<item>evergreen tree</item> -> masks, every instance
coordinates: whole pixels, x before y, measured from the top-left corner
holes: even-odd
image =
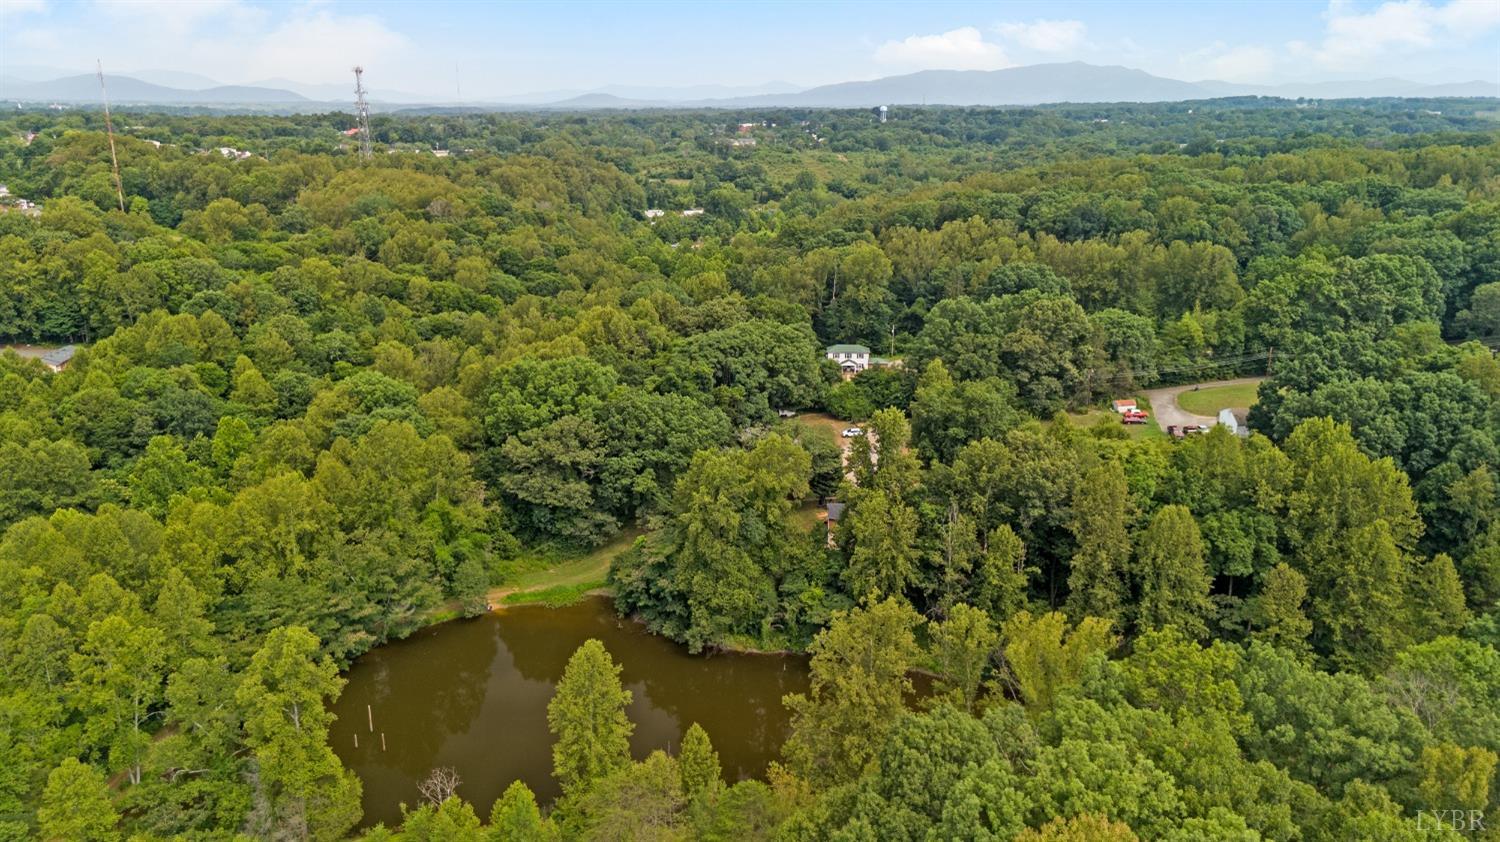
[[[1463,587],[1452,560],[1447,554],[1439,553],[1426,564],[1420,572],[1420,580],[1416,586],[1417,590],[1419,618],[1416,628],[1423,637],[1435,637],[1457,633],[1468,624],[1470,617],[1466,604]]]
[[[488,842],[544,842],[553,838],[550,824],[544,820],[531,790],[522,781],[514,781],[506,789],[492,807],[488,830]]]
[[[633,695],[622,688],[619,677],[620,670],[600,640],[592,639],[583,643],[570,659],[548,707],[548,726],[557,739],[553,747],[554,776],[562,787],[565,797],[584,792],[592,782],[630,764],[629,737],[634,727],[624,712]]]
[[[683,792],[690,801],[718,794],[723,785],[718,754],[713,748],[705,730],[695,722],[689,728],[685,734],[678,757]]]
[[[1206,618],[1212,609],[1208,596],[1211,584],[1207,570],[1200,531],[1191,513],[1185,506],[1168,505],[1158,511],[1138,541],[1136,574],[1139,580],[1140,592],[1137,619],[1140,628],[1159,628],[1173,624],[1190,637],[1200,638],[1207,634]]]
[[[1297,571],[1284,563],[1279,563],[1266,574],[1260,592],[1253,600],[1250,607],[1251,637],[1300,655],[1308,651],[1307,638],[1311,631],[1311,624],[1304,611],[1307,594],[1306,579]]]
[[[41,837],[48,842],[113,842],[121,838],[117,826],[118,820],[104,776],[91,766],[69,757],[49,773],[37,815]]]
[[[852,594],[878,596],[903,596],[906,587],[915,579],[918,553],[917,545],[919,521],[916,511],[883,489],[860,494],[849,514],[848,527],[852,537],[852,549],[844,576]]]
[[[1123,568],[1130,555],[1130,543],[1127,528],[1129,493],[1123,468],[1116,462],[1109,462],[1088,471],[1073,500],[1071,528],[1079,546],[1072,558],[1068,584],[1067,614],[1076,617],[1097,617],[1118,624],[1123,614],[1126,592]]]
[[[979,560],[975,586],[974,602],[992,618],[1002,621],[1024,609],[1027,603],[1027,587],[1030,574],[1037,572],[1036,568],[1025,566],[1026,548],[1009,524],[1001,524],[989,534],[984,551]]]

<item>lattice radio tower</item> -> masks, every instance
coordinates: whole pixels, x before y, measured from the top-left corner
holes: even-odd
[[[362,83],[363,66],[354,66],[353,71],[356,81],[355,91],[357,116],[360,142],[360,158],[367,160],[371,157],[371,141],[369,125],[369,111],[365,90]]]

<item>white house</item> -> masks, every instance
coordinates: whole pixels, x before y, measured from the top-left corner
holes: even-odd
[[[837,362],[846,377],[852,377],[870,366],[870,349],[866,346],[854,344],[839,344],[830,346],[825,349],[825,357]]]

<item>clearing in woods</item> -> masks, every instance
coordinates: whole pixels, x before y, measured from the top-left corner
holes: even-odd
[[[1216,416],[1221,409],[1228,408],[1241,410],[1247,409],[1255,404],[1258,398],[1259,380],[1252,382],[1240,382],[1229,384],[1203,387],[1195,391],[1191,389],[1180,392],[1177,396],[1177,403],[1183,410],[1197,415]]]

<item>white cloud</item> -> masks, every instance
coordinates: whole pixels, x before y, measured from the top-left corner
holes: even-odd
[[[299,14],[284,21],[262,37],[246,60],[246,72],[255,78],[279,76],[300,80],[344,80],[355,63],[377,64],[383,59],[399,52],[405,45],[405,39],[375,18],[366,16],[339,16],[326,11],[318,11],[312,14]]]
[[[1390,56],[1437,49],[1471,40],[1500,25],[1500,3],[1495,0],[1454,0],[1442,5],[1434,5],[1423,0],[1392,0],[1366,12],[1357,11],[1347,0],[1332,0],[1325,15],[1326,31],[1324,39],[1314,46],[1295,41],[1288,45],[1289,50],[1333,70],[1355,70],[1375,68],[1381,60]]]
[[[1078,20],[1050,20],[1040,19],[1030,23],[1012,22],[999,23],[995,30],[1008,41],[1038,52],[1055,53],[1067,52],[1075,49],[1083,44],[1086,30],[1085,24]]]
[[[1234,82],[1268,82],[1275,68],[1276,60],[1273,51],[1263,46],[1253,45],[1229,46],[1220,41],[1185,55],[1179,61],[1186,75],[1195,80],[1218,80]]]
[[[384,70],[383,80],[396,79],[396,65],[411,58],[407,39],[389,28],[377,15],[343,14],[318,2],[271,7],[237,0],[94,0],[93,7],[108,24],[85,32],[69,32],[60,40],[56,29],[35,28],[15,31],[13,44],[36,53],[46,53],[49,64],[92,69],[96,55],[102,58],[107,69],[169,64],[234,85],[277,76],[310,83],[350,82],[350,68],[357,63]]]
[[[31,13],[42,13],[46,11],[47,6],[44,0],[0,0],[0,17],[8,17]]]
[[[875,57],[879,62],[931,69],[992,70],[1013,66],[1000,45],[985,40],[976,27],[962,27],[937,35],[912,35],[900,41],[888,41],[876,48]]]

